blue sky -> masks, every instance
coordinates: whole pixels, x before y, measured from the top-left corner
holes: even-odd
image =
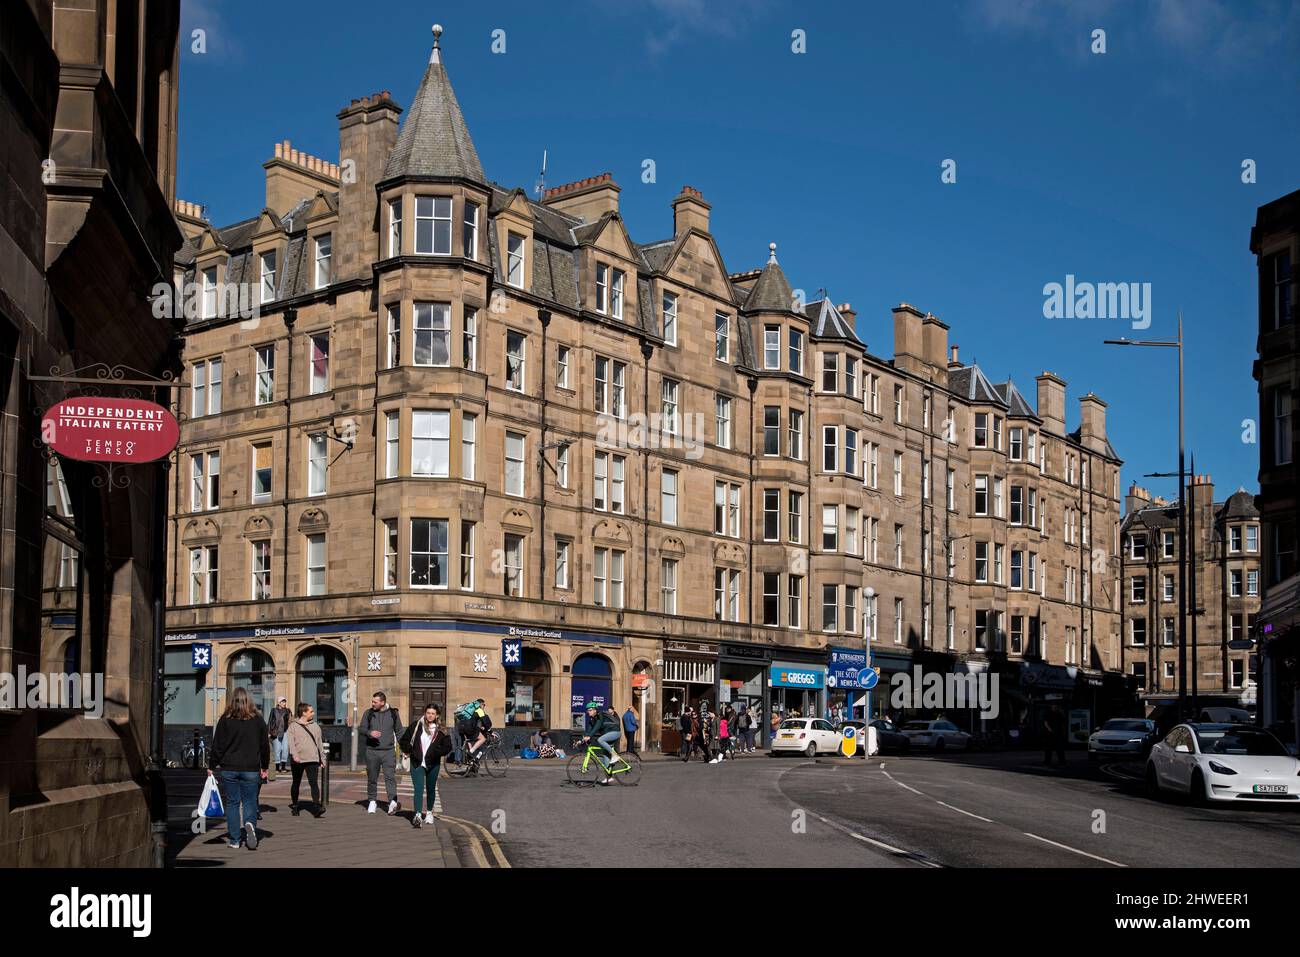
[[[1033,402],[1035,375],[1047,368],[1069,381],[1069,428],[1077,425],[1077,397],[1091,390],[1107,400],[1110,438],[1125,462],[1124,479],[1172,495],[1177,482],[1139,477],[1176,468],[1175,352],[1101,346],[1103,337],[1170,338],[1181,306],[1187,343],[1187,447],[1223,494],[1255,487],[1258,447],[1242,442],[1242,420],[1254,417],[1255,265],[1247,245],[1257,206],[1300,188],[1300,138],[1293,110],[1300,83],[1300,2],[977,0],[967,3],[782,3],[775,0],[624,0],[436,5],[385,0],[367,23],[364,4],[317,0],[310,6],[229,0],[184,0],[178,196],[204,205],[218,226],[255,214],[264,200],[262,164],[280,138],[326,159],[338,159],[336,112],[354,97],[385,89],[408,105],[427,61],[433,19],[444,25],[444,58],[488,177],[531,190],[546,148],[550,186],[609,170],[622,188],[620,210],[638,242],[671,234],[671,200],[685,183],[700,189],[713,208],[711,226],[730,271],[761,266],[771,241],[793,286],[854,303],[860,335],[876,355],[892,355],[891,306],[905,300],[944,319],[964,361],[977,361],[996,382],[1011,376]],[[1139,332],[1124,320],[1043,318],[1043,286],[1069,274],[1082,281],[1151,283],[1152,326]],[[205,54],[187,46],[193,28],[206,30]],[[1090,53],[1094,29],[1105,29],[1106,53]],[[1257,163],[1257,184],[1242,184],[1244,159]],[[941,163],[956,161],[956,183],[941,183]],[[794,30],[805,31],[806,53],[791,52]],[[505,30],[505,54],[492,53],[492,33]],[[656,183],[642,183],[644,160],[655,162]]]

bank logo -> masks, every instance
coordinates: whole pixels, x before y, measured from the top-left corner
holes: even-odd
[[[149,937],[151,931],[151,894],[82,894],[75,885],[68,894],[56,894],[51,899],[50,927],[57,929],[130,929],[135,938]]]

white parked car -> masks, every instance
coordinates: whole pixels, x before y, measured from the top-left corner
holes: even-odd
[[[810,718],[790,718],[782,721],[771,744],[771,756],[783,753],[801,753],[810,758],[820,754],[830,755],[839,751],[842,737],[827,720]]]
[[[1154,745],[1146,765],[1146,786],[1154,797],[1165,791],[1185,794],[1192,802],[1246,800],[1300,803],[1300,760],[1290,755],[1275,737],[1262,729],[1238,724],[1184,723],[1173,728],[1163,740]]]
[[[908,737],[910,748],[923,748],[938,751],[949,750],[965,750],[969,748],[971,736],[946,720],[907,721],[901,728],[902,733]]]

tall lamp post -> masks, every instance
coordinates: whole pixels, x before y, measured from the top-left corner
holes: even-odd
[[[1179,613],[1179,719],[1187,716],[1187,547],[1187,516],[1184,438],[1184,405],[1183,338],[1181,310],[1178,317],[1177,336],[1176,340],[1134,340],[1126,338],[1104,340],[1104,344],[1127,346],[1140,346],[1174,348],[1178,350],[1177,380],[1178,398],[1178,463],[1179,485],[1179,589],[1178,601]]]

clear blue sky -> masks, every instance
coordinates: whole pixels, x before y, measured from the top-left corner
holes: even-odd
[[[577,0],[567,3],[286,3],[183,0],[179,196],[205,205],[218,226],[255,214],[263,204],[263,162],[282,137],[316,155],[337,160],[337,111],[354,97],[385,89],[408,105],[425,67],[434,19],[444,24],[444,58],[488,177],[530,190],[548,148],[550,185],[609,170],[622,187],[621,208],[634,238],[645,243],[671,234],[670,202],[685,182],[700,189],[712,206],[712,229],[732,272],[760,266],[772,240],[792,285],[855,304],[860,334],[875,354],[892,355],[891,306],[905,300],[944,319],[964,361],[976,360],[996,382],[1010,375],[1033,402],[1035,375],[1048,368],[1069,381],[1069,428],[1077,425],[1077,396],[1092,390],[1108,402],[1110,438],[1125,462],[1124,481],[1177,467],[1174,350],[1105,348],[1103,337],[1170,337],[1182,307],[1187,341],[1187,446],[1222,495],[1256,484],[1257,446],[1242,443],[1242,419],[1254,418],[1255,265],[1247,246],[1256,207],[1299,188],[1300,2],[980,0],[968,3],[782,3],[775,0]],[[1142,332],[1119,320],[1043,318],[1043,286],[1069,274],[1092,282],[1151,282],[1152,325]],[[1257,184],[1241,183],[1242,160],[1257,162]],[[194,28],[206,30],[206,54],[188,48]],[[956,160],[957,183],[939,181],[945,159]],[[1089,52],[1096,28],[1105,29],[1106,53]],[[657,183],[641,182],[643,160],[655,160]],[[505,30],[506,53],[492,53],[492,32]],[[796,29],[806,31],[806,54],[791,52]],[[1171,495],[1177,483],[1153,478],[1146,486]]]

